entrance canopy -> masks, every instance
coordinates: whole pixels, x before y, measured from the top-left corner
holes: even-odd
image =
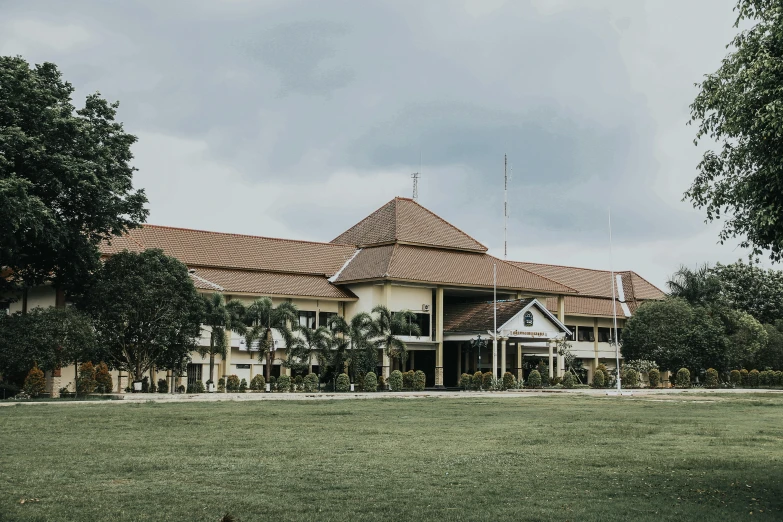
[[[535,298],[497,302],[497,333],[499,337],[512,338],[523,342],[530,341],[546,341],[560,338],[571,334],[570,330],[562,323]],[[444,308],[444,341],[465,341],[473,339],[480,335],[491,337],[494,327],[494,302],[489,302],[453,304]]]

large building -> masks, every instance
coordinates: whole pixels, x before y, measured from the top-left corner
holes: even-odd
[[[565,366],[554,345],[558,339],[569,338],[573,355],[582,361],[589,380],[599,362],[614,367],[615,351],[612,342],[612,318],[616,309],[619,329],[644,300],[663,298],[662,292],[633,271],[616,272],[614,296],[611,272],[554,265],[506,261],[487,254],[487,247],[409,198],[395,198],[330,242],[320,243],[146,225],[103,245],[102,254],[107,257],[124,250],[137,252],[156,247],[187,265],[196,288],[203,293],[219,292],[247,303],[260,296],[268,296],[277,304],[286,300],[298,306],[300,325],[311,328],[324,325],[331,315],[340,314],[348,319],[360,312],[369,312],[379,304],[393,311],[412,310],[423,335],[403,337],[411,353],[406,367],[425,371],[429,387],[455,387],[462,372],[489,371],[493,366],[491,341],[484,350],[471,350],[471,341],[479,337],[489,340],[495,327],[493,289],[497,291],[498,369],[522,377],[526,361],[548,360],[551,375],[562,375]],[[249,381],[256,374],[265,372],[264,365],[237,334],[232,336],[227,358],[218,361],[217,377],[234,374]],[[65,300],[48,286],[31,290],[26,303],[14,302],[10,309],[61,304]],[[187,371],[190,380],[207,380],[208,362],[195,353]],[[272,375],[284,373],[282,339],[276,339],[277,349],[273,358]],[[74,367],[49,380],[54,390],[74,381]],[[385,377],[399,364],[378,351],[378,367]],[[126,386],[127,377],[114,374],[120,390]],[[208,345],[209,333],[205,331],[200,342]]]

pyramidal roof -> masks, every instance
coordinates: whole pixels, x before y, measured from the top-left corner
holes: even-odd
[[[353,245],[362,248],[369,246],[398,243],[480,252],[487,252],[487,247],[411,199],[396,197],[332,241],[332,243]]]

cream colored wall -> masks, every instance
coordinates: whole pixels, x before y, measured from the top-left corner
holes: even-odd
[[[345,317],[348,320],[355,315],[362,312],[370,313],[375,306],[382,303],[383,295],[383,286],[369,283],[363,283],[365,284],[350,285],[349,289],[358,297],[358,301],[346,302],[345,309]]]
[[[28,310],[38,307],[43,308],[56,305],[56,291],[51,285],[44,285],[28,289]],[[10,304],[9,309],[11,313],[20,312],[22,311],[23,301],[21,297],[18,300]]]
[[[571,350],[575,357],[586,359],[594,359],[596,356],[595,343],[588,341],[570,341],[572,348]],[[564,323],[568,326],[584,326],[592,328],[595,323],[594,317],[574,316],[566,315]],[[597,355],[599,359],[615,359],[615,349],[610,343],[604,342],[597,342],[598,350]],[[597,326],[601,328],[613,328],[613,318],[598,317],[597,320]],[[618,328],[623,328],[625,322],[624,318],[618,318]]]
[[[432,311],[432,289],[428,288],[401,286],[391,285],[390,301],[387,306],[392,311],[410,310],[416,312],[423,312],[423,305],[428,305]]]

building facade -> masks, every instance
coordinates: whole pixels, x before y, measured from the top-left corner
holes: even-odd
[[[334,313],[349,319],[382,304],[392,311],[414,311],[422,336],[402,336],[410,353],[405,369],[424,370],[428,387],[456,387],[462,372],[489,371],[495,363],[502,374],[505,370],[523,378],[527,363],[541,359],[548,361],[551,375],[563,375],[564,363],[555,346],[558,339],[569,339],[572,354],[582,362],[589,380],[598,364],[616,365],[611,320],[616,309],[619,329],[643,301],[662,298],[665,294],[633,271],[616,272],[614,284],[608,271],[502,260],[487,254],[487,247],[409,198],[395,198],[330,242],[319,243],[146,225],[101,246],[104,258],[125,250],[137,252],[156,247],[186,264],[196,288],[203,293],[219,292],[248,304],[260,296],[270,297],[276,305],[287,300],[298,307],[300,326],[315,328],[325,324]],[[216,376],[234,375],[249,380],[266,369],[240,336],[233,333],[226,358],[218,361]],[[10,305],[10,312],[37,306],[63,305],[66,299],[49,287],[31,289],[24,304],[19,300]],[[187,379],[207,381],[209,362],[194,352]],[[59,376],[48,376],[52,392],[75,381],[75,368],[63,368]],[[272,375],[285,374],[283,339],[275,337],[277,347],[270,368]],[[378,351],[378,369],[385,377],[400,364]],[[114,374],[120,392],[127,384],[127,376]],[[477,349],[472,341],[480,336],[489,341],[484,349]],[[492,336],[497,336],[497,363],[492,358]],[[200,343],[209,344],[209,331],[203,329]],[[497,331],[493,296],[497,295]],[[153,381],[166,375],[153,375]]]

